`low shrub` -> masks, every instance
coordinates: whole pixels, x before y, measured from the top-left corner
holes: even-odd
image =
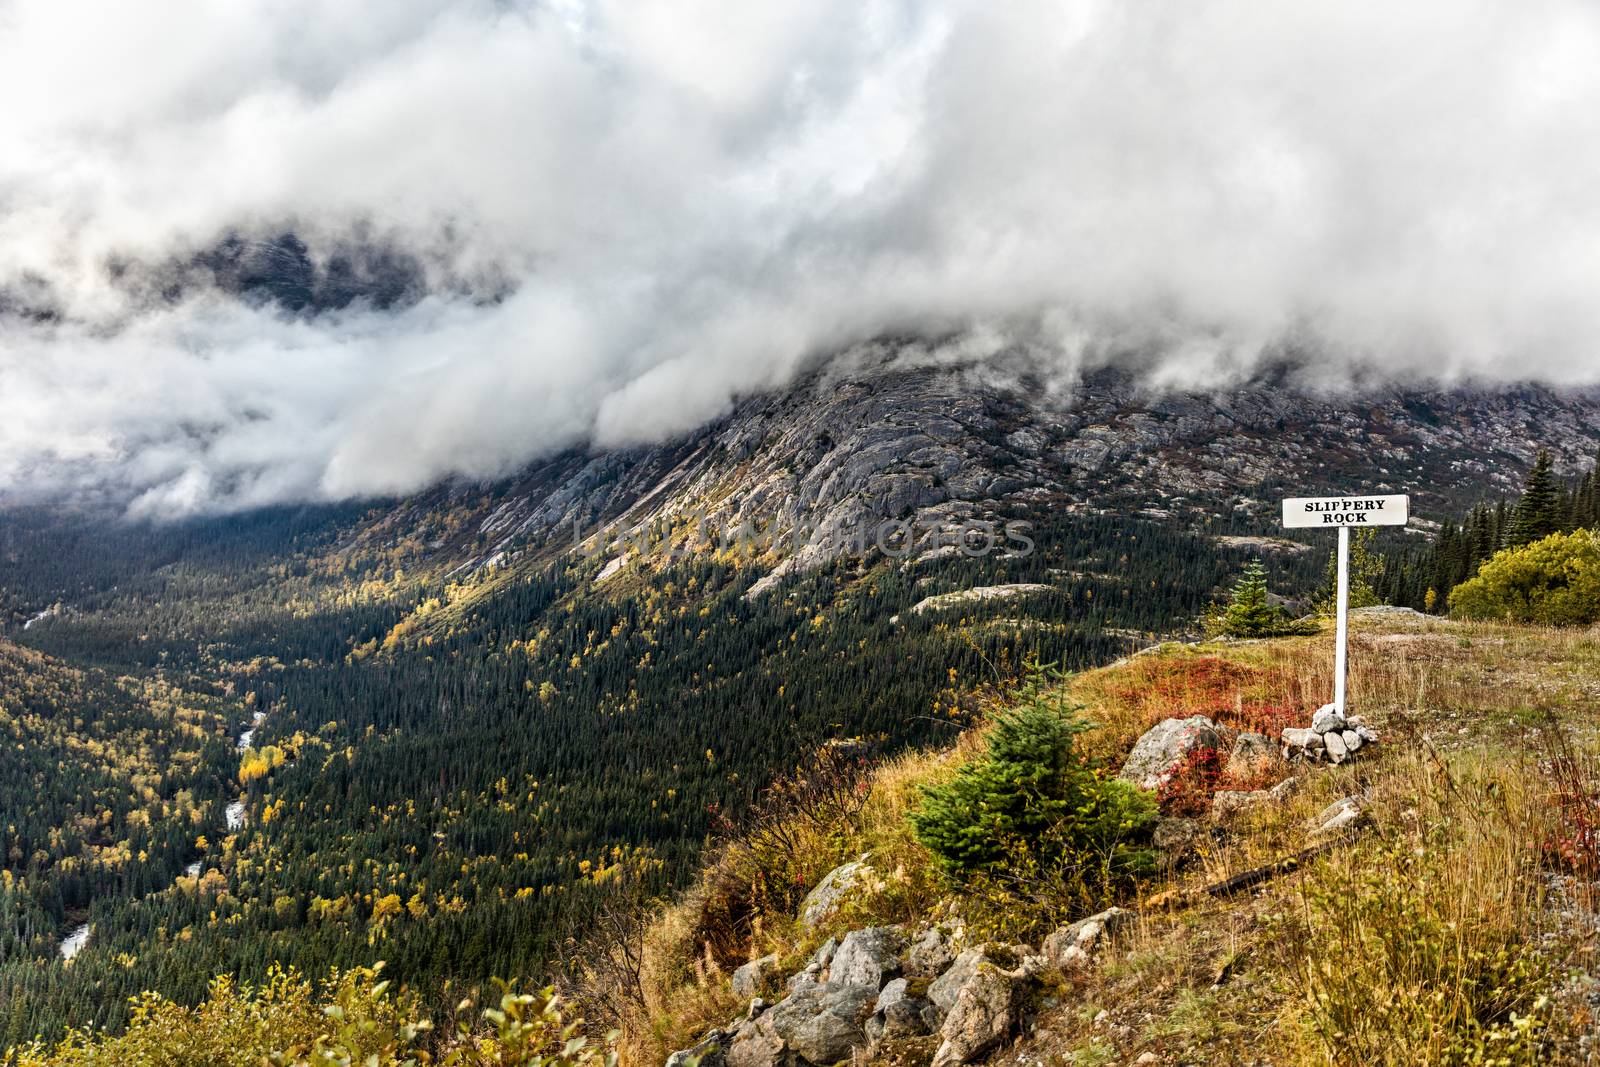
[[[1156,796],[1161,813],[1171,816],[1196,817],[1204,814],[1209,810],[1213,794],[1222,787],[1224,759],[1218,749],[1206,747],[1191,750],[1158,789]]]
[[[470,1000],[457,1005],[458,1028],[452,1037],[436,1038],[414,995],[393,990],[378,965],[334,972],[323,982],[312,982],[290,969],[274,968],[263,985],[238,985],[226,976],[214,979],[206,999],[191,1009],[150,992],[134,998],[130,1022],[119,1036],[81,1029],[52,1044],[37,1042],[7,1051],[3,1067],[177,1067],[200,1063],[212,1067],[429,1067],[614,1067],[616,1058],[611,1039],[596,1043],[581,1036],[581,1020],[569,1019],[554,992],[520,993],[503,982],[496,1002],[476,1013]]]

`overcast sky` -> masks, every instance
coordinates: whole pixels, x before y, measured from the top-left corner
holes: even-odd
[[[819,355],[886,333],[965,337],[968,351],[1023,347],[1063,379],[1128,347],[1161,353],[1148,373],[1171,385],[1224,382],[1288,341],[1312,351],[1327,383],[1359,373],[1596,382],[1600,362],[1600,6],[1581,0],[1034,2],[600,1],[166,0],[158,5],[0,0],[0,294],[55,309],[53,321],[0,315],[0,492],[115,490],[149,514],[414,490],[450,474],[495,475],[572,443],[623,444],[680,434],[726,410],[733,397],[782,384]],[[315,249],[359,229],[415,252],[439,294],[395,313],[358,308],[307,320],[193,290],[174,305],[112,278],[111,265],[179,263],[233,233],[269,236],[293,229]]]

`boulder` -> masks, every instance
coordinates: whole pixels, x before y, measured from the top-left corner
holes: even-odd
[[[1249,781],[1268,780],[1282,774],[1284,759],[1278,748],[1267,735],[1249,732],[1238,735],[1224,769],[1225,774],[1236,781]]]
[[[1336,730],[1330,730],[1322,736],[1330,761],[1335,764],[1341,763],[1349,756],[1349,751],[1340,732]]]
[[[865,1026],[869,1043],[875,1044],[885,1038],[921,1037],[936,1032],[942,1014],[930,1000],[912,994],[908,980],[900,977],[886,984],[878,997],[874,1014]]]
[[[726,1067],[786,1067],[790,1058],[784,1041],[773,1029],[769,1023],[770,1012],[760,1018],[741,1027],[728,1046],[725,1059]],[[682,1067],[678,1063],[673,1065],[669,1059],[669,1067]]]
[[[774,953],[742,965],[733,972],[730,982],[733,994],[741,1000],[747,1000],[756,996],[760,991],[767,975],[777,965],[778,957]]]
[[[783,1067],[796,1057],[814,1064],[831,1064],[850,1057],[854,1048],[867,1044],[864,1024],[878,993],[874,988],[827,983],[807,984],[739,1029],[728,1054],[727,1067]]]
[[[961,989],[977,970],[984,957],[983,948],[973,948],[960,953],[942,975],[931,983],[928,989],[928,999],[934,1003],[941,1012],[949,1012],[953,1007]]]
[[[1332,704],[1327,704],[1318,709],[1313,715],[1311,727],[1316,733],[1325,735],[1332,731],[1341,731],[1347,726],[1347,722],[1343,714]]]
[[[1310,835],[1317,836],[1336,831],[1355,824],[1365,816],[1366,805],[1361,797],[1353,795],[1344,798],[1328,806],[1312,821],[1313,829]]]
[[[848,895],[862,880],[872,873],[864,857],[841,865],[828,873],[807,895],[802,902],[799,912],[799,921],[804,928],[813,929],[831,918]]]
[[[666,1059],[666,1067],[683,1067],[691,1059],[695,1059],[701,1067],[722,1067],[727,1061],[727,1052],[734,1035],[722,1030],[712,1030],[691,1048],[674,1052]]]
[[[1204,749],[1217,749],[1223,746],[1222,735],[1216,723],[1202,715],[1184,719],[1166,719],[1150,729],[1138,740],[1119,773],[1119,777],[1146,789],[1156,790],[1167,781],[1191,753]]]
[[[815,1002],[801,1005],[787,1015],[774,1021],[774,1030],[787,1041],[792,1051],[813,1064],[831,1064],[850,1057],[853,1048],[866,1043],[864,1024],[878,993],[876,988],[829,983],[816,988]],[[780,1005],[770,1010],[765,1019],[779,1012]]]
[[[1322,736],[1313,729],[1301,728],[1286,728],[1281,735],[1284,757],[1288,759],[1304,758],[1314,760],[1320,756],[1325,748]]]
[[[1364,744],[1364,739],[1357,730],[1347,728],[1342,731],[1340,735],[1348,751],[1353,754],[1357,750]]]
[[[1089,962],[1097,948],[1133,917],[1134,913],[1122,908],[1114,907],[1057,930],[1045,938],[1042,947],[1043,954],[1051,966],[1064,970]]]
[[[947,969],[957,954],[952,939],[940,927],[930,927],[912,942],[908,954],[906,972],[914,976],[933,978]]]
[[[905,947],[904,936],[892,927],[872,927],[848,933],[833,957],[829,973],[829,981],[840,984],[870,986],[876,993],[886,980],[897,976],[901,969],[900,954]]]
[[[1008,1036],[1017,1022],[1018,983],[990,962],[979,962],[973,973],[961,986],[939,1032],[942,1040],[932,1062],[933,1067],[954,1067],[972,1062],[997,1045]]]

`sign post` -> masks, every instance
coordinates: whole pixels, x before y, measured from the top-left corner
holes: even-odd
[[[1348,654],[1349,552],[1351,527],[1404,526],[1409,519],[1409,497],[1404,494],[1361,497],[1316,497],[1284,499],[1282,503],[1282,524],[1287,529],[1314,528],[1338,528],[1336,610],[1336,643],[1333,705],[1341,715],[1346,711],[1346,685]]]

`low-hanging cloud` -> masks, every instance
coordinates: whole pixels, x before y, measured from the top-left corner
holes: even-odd
[[[1600,10],[1585,0],[1258,3],[1254,0],[1098,2],[585,0],[250,0],[112,6],[62,0],[0,0],[0,282],[0,493],[96,493],[158,515],[414,490],[450,475],[496,476],[560,447],[660,440],[718,416],[737,396],[783,384],[821,355],[881,336],[957,337],[965,354],[1024,349],[1061,376],[1135,350],[1155,384],[1202,387],[1242,375],[1289,344],[1316,351],[1315,374],[1330,383],[1357,375],[1591,383],[1600,379]],[[430,294],[399,307],[348,306],[314,316],[238,300],[212,289],[129,282],[202,255],[230,235],[269,238],[288,231],[317,251],[357,233],[416,257]]]

